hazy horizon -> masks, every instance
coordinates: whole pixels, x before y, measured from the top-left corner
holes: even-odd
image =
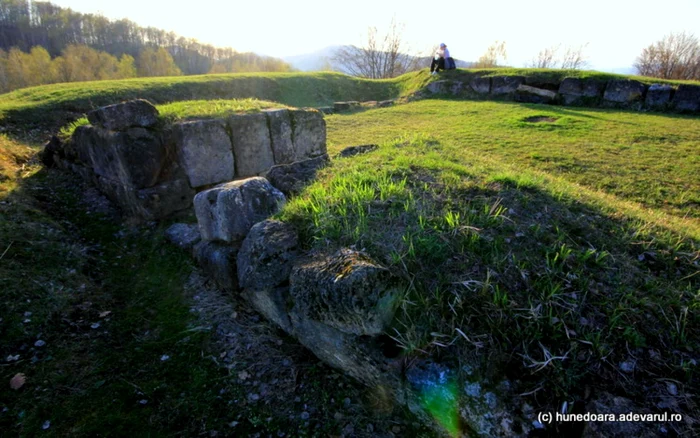
[[[173,6],[172,2],[123,0],[119,2],[100,0],[50,0],[54,4],[84,13],[99,13],[111,19],[128,19],[142,26],[152,26],[217,46],[282,58],[316,52],[330,46],[349,44],[361,45],[366,37],[368,27],[377,26],[380,35],[387,30],[393,18],[404,26],[403,39],[407,44],[407,54],[426,55],[433,46],[445,41],[455,58],[474,62],[495,40],[506,41],[508,66],[523,67],[543,49],[560,44],[562,53],[567,46],[575,47],[588,44],[584,52],[589,63],[588,69],[607,70],[630,68],[643,48],[672,32],[698,33],[697,18],[700,14],[700,2],[693,0],[669,0],[662,11],[644,2],[615,2],[595,0],[569,8],[551,0],[529,3],[525,9],[520,2],[504,0],[495,7],[490,4],[443,1],[432,11],[393,1],[383,3],[360,0],[341,8],[315,0],[301,0],[293,2],[268,1],[264,10],[248,2],[224,4],[210,0],[199,0],[195,9]],[[667,20],[659,20],[659,14],[668,14]]]

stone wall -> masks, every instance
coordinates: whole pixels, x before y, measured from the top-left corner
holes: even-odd
[[[613,79],[606,81],[568,77],[560,80],[545,81],[536,77],[516,76],[493,76],[491,77],[474,77],[468,80],[457,77],[432,82],[423,90],[422,95],[449,95],[464,98],[511,100],[528,103],[538,103],[573,106],[587,106],[630,109],[644,111],[669,111],[700,114],[700,85],[684,84],[676,86],[665,84],[656,84],[648,85],[632,79]]]
[[[326,155],[326,129],[323,114],[315,110],[287,109],[268,110],[258,113],[233,115],[225,119],[192,120],[167,125],[159,121],[157,109],[146,100],[136,100],[100,108],[88,114],[89,125],[78,127],[69,141],[62,145],[56,138],[47,147],[43,157],[46,163],[74,171],[93,184],[130,215],[147,220],[163,218],[175,212],[191,207],[196,193],[217,184],[263,174],[274,166],[287,164]]]

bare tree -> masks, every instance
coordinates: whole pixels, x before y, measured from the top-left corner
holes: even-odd
[[[420,68],[418,57],[406,53],[407,49],[402,39],[403,26],[399,26],[393,19],[389,31],[382,39],[378,35],[376,27],[369,28],[366,45],[359,47],[353,45],[340,47],[331,60],[337,69],[356,76],[374,79],[391,78]]]
[[[666,36],[661,40],[645,48],[635,62],[634,66],[640,75],[667,79],[700,80],[700,41],[692,34],[682,33],[672,33]]]
[[[560,47],[559,45],[541,50],[536,57],[526,66],[534,68],[555,68],[556,64],[558,64],[557,53]]]
[[[589,66],[589,63],[586,56],[585,56],[584,52],[588,45],[588,43],[577,47],[568,46],[564,56],[561,62],[561,69],[577,70],[585,68]]]
[[[572,70],[576,70],[584,68],[588,65],[584,52],[587,44],[581,46],[575,47],[568,46],[563,56],[559,56],[560,45],[550,47],[543,50],[526,66],[536,68],[558,68]]]
[[[502,59],[504,63],[507,58],[506,45],[505,41],[496,41],[495,43],[488,47],[486,52],[482,55],[474,66],[474,68],[490,68],[502,66],[503,65],[498,62]]]

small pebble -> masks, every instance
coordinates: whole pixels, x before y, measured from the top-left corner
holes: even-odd
[[[619,367],[621,371],[625,372],[626,373],[630,373],[634,372],[635,368],[635,366],[634,362],[630,361],[627,361],[620,363]]]
[[[96,329],[100,327],[101,324],[98,322],[94,323],[91,326],[92,329]]]
[[[168,355],[162,355],[160,360],[162,361],[166,361],[170,359],[170,356]]]
[[[39,340],[34,343],[34,346],[38,347],[42,347],[46,345],[46,342],[42,340]]]
[[[343,405],[347,408],[351,405],[351,401],[350,398],[345,398],[343,401]]]
[[[51,425],[51,422],[47,420],[47,421],[44,422],[42,426],[42,429],[45,430],[49,429]]]
[[[667,390],[669,394],[673,396],[677,396],[678,394],[678,388],[676,384],[669,382],[667,382]]]
[[[143,399],[138,402],[142,405],[145,405],[149,402],[145,399]]]
[[[311,415],[307,412],[305,411],[301,413],[300,418],[303,420],[308,420],[310,416]]]

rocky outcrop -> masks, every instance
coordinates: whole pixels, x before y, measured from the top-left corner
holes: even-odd
[[[263,177],[253,177],[246,179],[225,183],[199,193],[194,197],[194,207],[203,240],[227,242],[231,243],[240,241],[244,239],[253,225],[279,211],[286,202],[286,197]]]
[[[274,166],[267,172],[265,176],[274,187],[278,189],[287,196],[301,192],[306,185],[315,179],[318,170],[329,164],[329,156],[325,154],[318,157],[300,161],[293,163]]]
[[[559,94],[564,105],[579,105],[589,103],[597,104],[602,97],[606,83],[601,81],[576,78],[564,78],[559,87]]]
[[[352,110],[360,107],[360,102],[356,101],[348,101],[344,102],[334,102],[333,107],[334,111],[337,112],[351,111]]]
[[[378,145],[374,144],[370,144],[366,145],[350,146],[344,148],[337,156],[339,158],[344,158],[351,157],[357,155],[368,153],[378,149]]]
[[[70,140],[62,144],[57,138],[47,143],[40,157],[48,167],[55,164],[64,169],[73,171],[94,184],[129,215],[148,220],[162,218],[191,207],[196,193],[217,184],[265,173],[276,165],[293,163],[319,157],[326,157],[326,128],[322,113],[314,110],[279,109],[259,113],[234,115],[225,120],[215,119],[182,121],[170,125],[158,124],[158,110],[145,100],[136,100],[101,108],[90,113],[89,120],[94,124],[77,127]]]
[[[92,111],[87,114],[88,119],[91,124],[109,130],[124,130],[133,127],[139,127],[148,128],[152,127],[157,123],[158,117],[158,113],[155,107],[148,101],[142,99],[138,99],[123,103],[106,106]]]

